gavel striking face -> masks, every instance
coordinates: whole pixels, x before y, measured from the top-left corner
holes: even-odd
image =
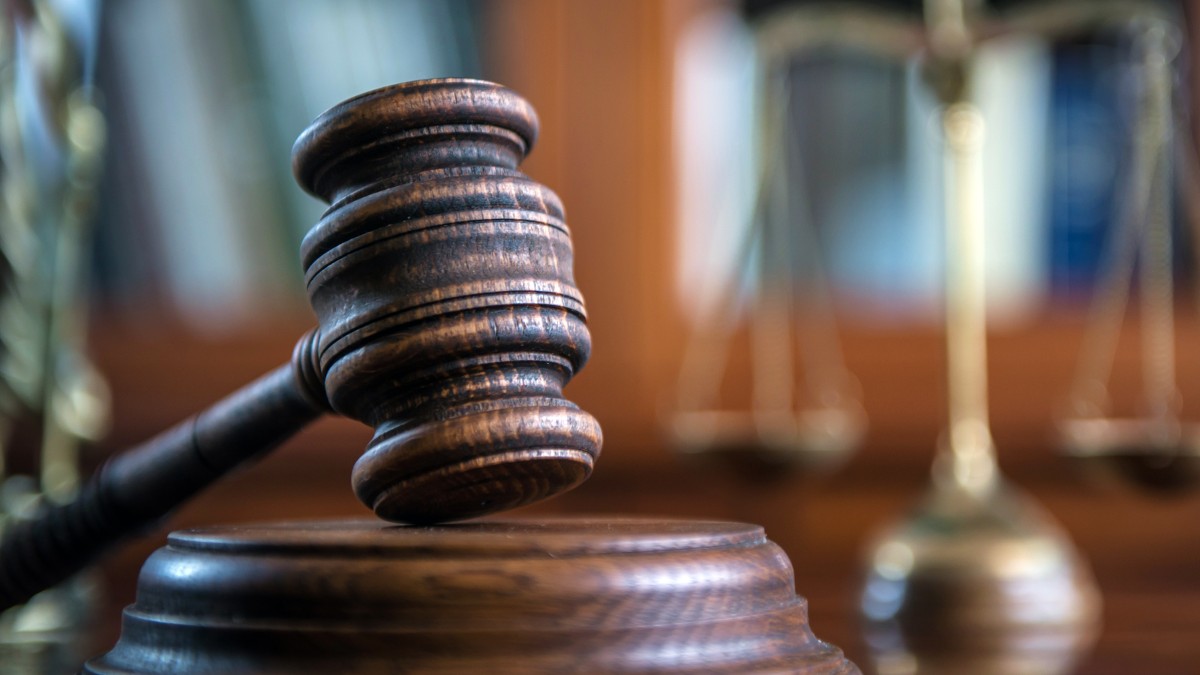
[[[308,293],[320,326],[309,357],[324,377],[324,391],[333,410],[374,427],[375,435],[352,472],[356,495],[385,520],[428,523],[468,518],[526,504],[574,487],[588,477],[600,449],[601,432],[595,419],[562,397],[562,387],[585,363],[590,349],[583,300],[572,279],[572,247],[557,195],[516,170],[537,136],[537,119],[532,106],[508,89],[478,80],[417,82],[380,89],[349,100],[323,114],[299,138],[293,152],[294,171],[302,188],[332,204],[301,246]]]

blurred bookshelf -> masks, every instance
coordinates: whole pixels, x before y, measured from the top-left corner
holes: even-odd
[[[466,0],[433,3],[416,0],[352,0],[337,3],[309,0],[281,3],[268,0],[190,2],[146,0],[112,0],[105,4],[98,83],[104,94],[111,139],[102,212],[97,234],[93,290],[101,308],[171,315],[200,332],[239,331],[278,314],[303,313],[305,306],[298,252],[300,239],[322,213],[318,201],[302,193],[290,177],[290,146],[299,132],[324,109],[355,94],[394,82],[440,76],[480,76],[476,3]]]

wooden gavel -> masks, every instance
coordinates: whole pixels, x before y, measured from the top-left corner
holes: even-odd
[[[587,478],[600,451],[601,433],[596,419],[562,397],[562,387],[583,365],[591,349],[582,297],[573,282],[571,242],[558,196],[516,169],[538,134],[536,114],[527,102],[507,88],[476,80],[429,80],[384,88],[355,97],[322,114],[299,138],[293,150],[293,169],[300,185],[331,205],[301,245],[307,290],[320,326],[300,339],[289,362],[189,420],[103,465],[74,501],[10,525],[0,543],[0,609],[18,604],[83,568],[118,539],[148,527],[233,468],[268,451],[324,412],[332,410],[372,426],[376,433],[352,471],[356,495],[384,520],[422,524],[464,519],[527,504],[570,489]]]

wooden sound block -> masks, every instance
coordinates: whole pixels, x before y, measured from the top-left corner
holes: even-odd
[[[808,626],[806,601],[795,594],[792,566],[783,551],[757,526],[736,523],[624,518],[563,518],[495,521],[431,527],[398,526],[378,521],[317,521],[221,527],[178,532],[146,561],[140,575],[136,602],[124,611],[122,638],[109,653],[86,664],[84,673],[367,673],[400,672],[481,673],[860,673],[837,648],[818,640]]]

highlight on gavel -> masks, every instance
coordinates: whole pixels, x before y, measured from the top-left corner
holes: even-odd
[[[0,608],[12,607],[79,571],[121,538],[144,530],[229,471],[266,453],[323,413],[333,411],[372,426],[376,433],[353,469],[352,484],[359,499],[385,520],[418,525],[460,520],[525,505],[568,490],[588,478],[601,447],[601,430],[593,417],[562,397],[562,388],[585,363],[590,347],[583,300],[572,278],[572,246],[558,197],[516,169],[538,136],[537,115],[525,100],[502,86],[476,80],[430,80],[387,87],[355,97],[322,114],[300,137],[293,148],[293,169],[300,186],[331,205],[304,240],[301,251],[308,294],[320,326],[300,339],[289,362],[188,420],[102,466],[75,500],[11,526],[0,543]]]

